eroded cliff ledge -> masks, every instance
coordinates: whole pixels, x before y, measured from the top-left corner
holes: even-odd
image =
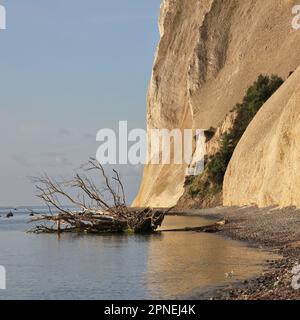
[[[218,127],[232,107],[241,100],[250,84],[254,82],[259,74],[276,74],[284,78],[300,64],[300,33],[292,29],[291,24],[292,17],[291,10],[296,1],[290,0],[164,0],[161,5],[160,26],[161,39],[157,51],[148,93],[148,111],[147,116],[148,128],[196,128],[207,129],[211,127]],[[133,204],[135,206],[146,206],[165,207],[175,205],[184,190],[185,165],[148,165],[145,169],[140,191]],[[226,203],[233,203],[227,191]]]

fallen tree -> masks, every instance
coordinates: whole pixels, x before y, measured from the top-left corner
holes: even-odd
[[[162,223],[166,214],[170,210],[155,210],[150,208],[138,209],[132,209],[127,206],[125,196],[124,187],[118,172],[115,169],[111,178],[107,175],[102,165],[94,159],[90,159],[88,163],[81,167],[82,173],[76,172],[74,178],[70,181],[57,181],[51,178],[46,174],[41,177],[33,178],[36,188],[38,192],[37,196],[44,202],[48,209],[48,214],[43,214],[32,211],[34,217],[31,221],[37,223],[29,232],[40,233],[60,233],[65,232],[88,233],[109,233],[124,232],[145,233],[154,232]],[[103,185],[100,189],[86,173],[94,171],[99,174],[99,178],[104,181]],[[72,195],[77,192],[76,196]]]

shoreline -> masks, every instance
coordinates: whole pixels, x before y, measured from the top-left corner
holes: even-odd
[[[173,210],[170,215],[197,216],[213,220],[218,220],[225,219],[229,222],[219,234],[233,240],[241,241],[252,247],[267,250],[282,257],[277,260],[267,261],[266,269],[260,276],[235,284],[231,284],[224,287],[215,289],[209,294],[209,298],[215,300],[287,300],[291,299],[296,300],[300,299],[300,290],[296,290],[292,288],[292,281],[293,277],[292,270],[296,263],[300,263],[300,209],[292,207],[283,209],[276,207],[263,208],[251,207],[220,207],[209,209],[197,209]]]

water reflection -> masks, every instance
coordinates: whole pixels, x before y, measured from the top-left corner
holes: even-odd
[[[162,298],[167,299],[190,294],[193,290],[215,285],[225,280],[225,273],[233,270],[236,277],[250,276],[260,270],[259,263],[271,257],[266,253],[243,247],[238,243],[226,240],[215,235],[190,232],[182,233],[165,233],[146,236],[130,235],[81,236],[69,234],[62,234],[60,240],[54,235],[40,235],[26,234],[28,214],[16,214],[12,220],[0,218],[0,265],[5,265],[7,272],[7,284],[8,290],[0,291],[0,299],[155,299]],[[191,226],[196,226],[211,223],[200,218],[167,217],[165,227],[169,228]]]
[[[233,271],[233,277],[232,281],[246,277],[254,276],[262,270],[261,263],[267,258],[274,258],[276,257],[265,252],[242,246],[240,243],[224,239],[218,236],[210,234],[203,234],[192,232],[188,232],[180,233],[164,233],[162,237],[149,243],[149,252],[147,281],[148,289],[153,297],[181,297],[192,292],[196,289],[217,285],[225,281],[231,281],[224,274]],[[181,226],[190,226],[191,220],[185,217],[173,217],[166,221],[167,227]],[[197,221],[194,217],[194,226],[200,225],[201,220]]]

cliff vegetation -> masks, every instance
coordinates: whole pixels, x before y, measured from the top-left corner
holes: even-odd
[[[222,193],[224,177],[229,163],[236,147],[248,126],[257,113],[264,104],[284,82],[282,78],[274,75],[270,76],[264,75],[260,75],[256,81],[248,89],[242,103],[238,103],[231,112],[235,115],[234,120],[231,127],[220,136],[218,140],[218,150],[212,155],[206,156],[205,171],[200,175],[187,177],[185,183],[185,190],[184,194],[180,199],[178,203],[178,207],[208,207],[222,204]],[[210,132],[213,131],[217,132],[217,130],[210,129]]]

